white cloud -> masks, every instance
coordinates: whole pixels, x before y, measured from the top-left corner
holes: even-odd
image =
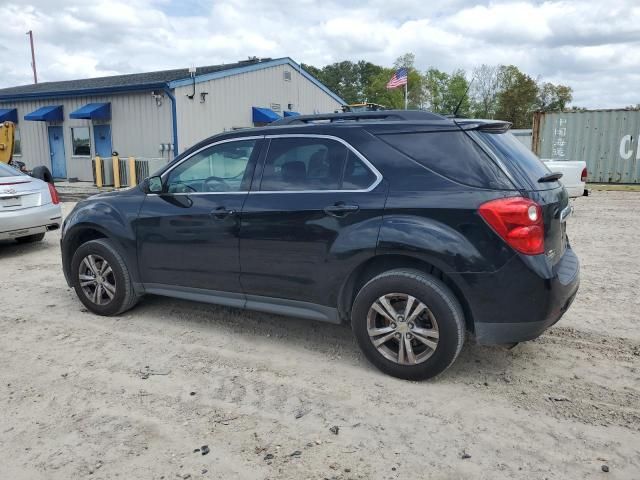
[[[40,81],[49,81],[237,61],[248,56],[290,56],[298,61],[319,66],[344,59],[356,60],[363,59],[390,66],[396,57],[408,51],[415,53],[418,68],[433,66],[449,71],[459,67],[468,70],[482,63],[516,65],[532,76],[574,87],[574,104],[589,107],[619,107],[640,102],[637,90],[640,67],[640,7],[635,0],[541,2],[537,1],[496,1],[398,0],[312,0],[256,2],[251,0],[129,0],[84,2],[80,0],[13,2],[0,4],[0,18],[6,19],[0,32],[0,88],[31,82],[30,55],[26,30],[34,30]]]

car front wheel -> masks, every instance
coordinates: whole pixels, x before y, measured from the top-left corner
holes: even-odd
[[[444,371],[454,362],[461,350],[465,336],[464,317],[462,309],[456,297],[442,281],[421,271],[401,269],[385,272],[368,281],[358,292],[352,308],[352,328],[361,349],[369,361],[382,371],[393,376],[410,380],[417,380],[431,378]]]
[[[100,315],[117,315],[133,307],[137,301],[137,297],[133,289],[129,271],[122,257],[108,239],[96,239],[83,244],[79,247],[73,256],[71,264],[71,270],[74,288],[80,300],[89,310]]]

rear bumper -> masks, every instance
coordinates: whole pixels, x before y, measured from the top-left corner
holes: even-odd
[[[573,185],[565,185],[565,187],[567,191],[570,198],[575,198],[580,197],[584,195],[585,187],[585,183],[579,183],[581,184]]]
[[[555,266],[550,266],[544,255],[532,257],[516,256],[500,270],[492,274],[464,274],[460,276],[468,288],[463,291],[473,318],[476,341],[481,344],[501,344],[521,342],[534,339],[559,320],[572,304],[579,287],[579,259],[568,246],[561,260]]]
[[[0,240],[9,239],[45,232],[45,231],[60,228],[62,221],[62,213],[60,205],[55,205],[51,204],[4,212],[0,212]]]

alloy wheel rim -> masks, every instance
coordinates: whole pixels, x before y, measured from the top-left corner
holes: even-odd
[[[424,362],[434,354],[437,348],[439,339],[439,331],[436,318],[427,306],[413,296],[403,293],[389,293],[378,298],[371,306],[367,315],[367,330],[372,343],[379,353],[392,362],[402,365],[415,365]]]
[[[79,269],[79,280],[80,286],[85,296],[93,303],[101,306],[106,305],[114,299],[116,292],[116,282],[114,273],[108,262],[101,256],[94,254],[89,254],[80,262]]]

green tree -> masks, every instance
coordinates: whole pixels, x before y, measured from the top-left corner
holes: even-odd
[[[496,118],[508,121],[512,123],[514,128],[531,128],[532,122],[532,114],[535,109],[538,95],[538,90],[537,85],[534,79],[522,72],[514,65],[500,66],[499,71],[499,75],[500,89],[497,97]]]
[[[345,61],[334,63],[321,68],[303,64],[303,68],[318,79],[329,88],[341,97],[348,103],[357,103],[367,101],[367,91],[372,81],[384,68],[369,62],[362,60],[357,62]]]
[[[432,67],[425,72],[423,79],[426,108],[436,113],[447,114],[453,114],[459,102],[460,106],[458,112],[458,116],[469,116],[471,103],[468,97],[467,91],[469,84],[466,78],[464,70],[459,69],[449,74]]]
[[[561,111],[565,109],[568,103],[570,103],[572,99],[572,88],[564,85],[558,85],[548,82],[540,82],[538,86],[538,92],[536,109],[540,111]]]

